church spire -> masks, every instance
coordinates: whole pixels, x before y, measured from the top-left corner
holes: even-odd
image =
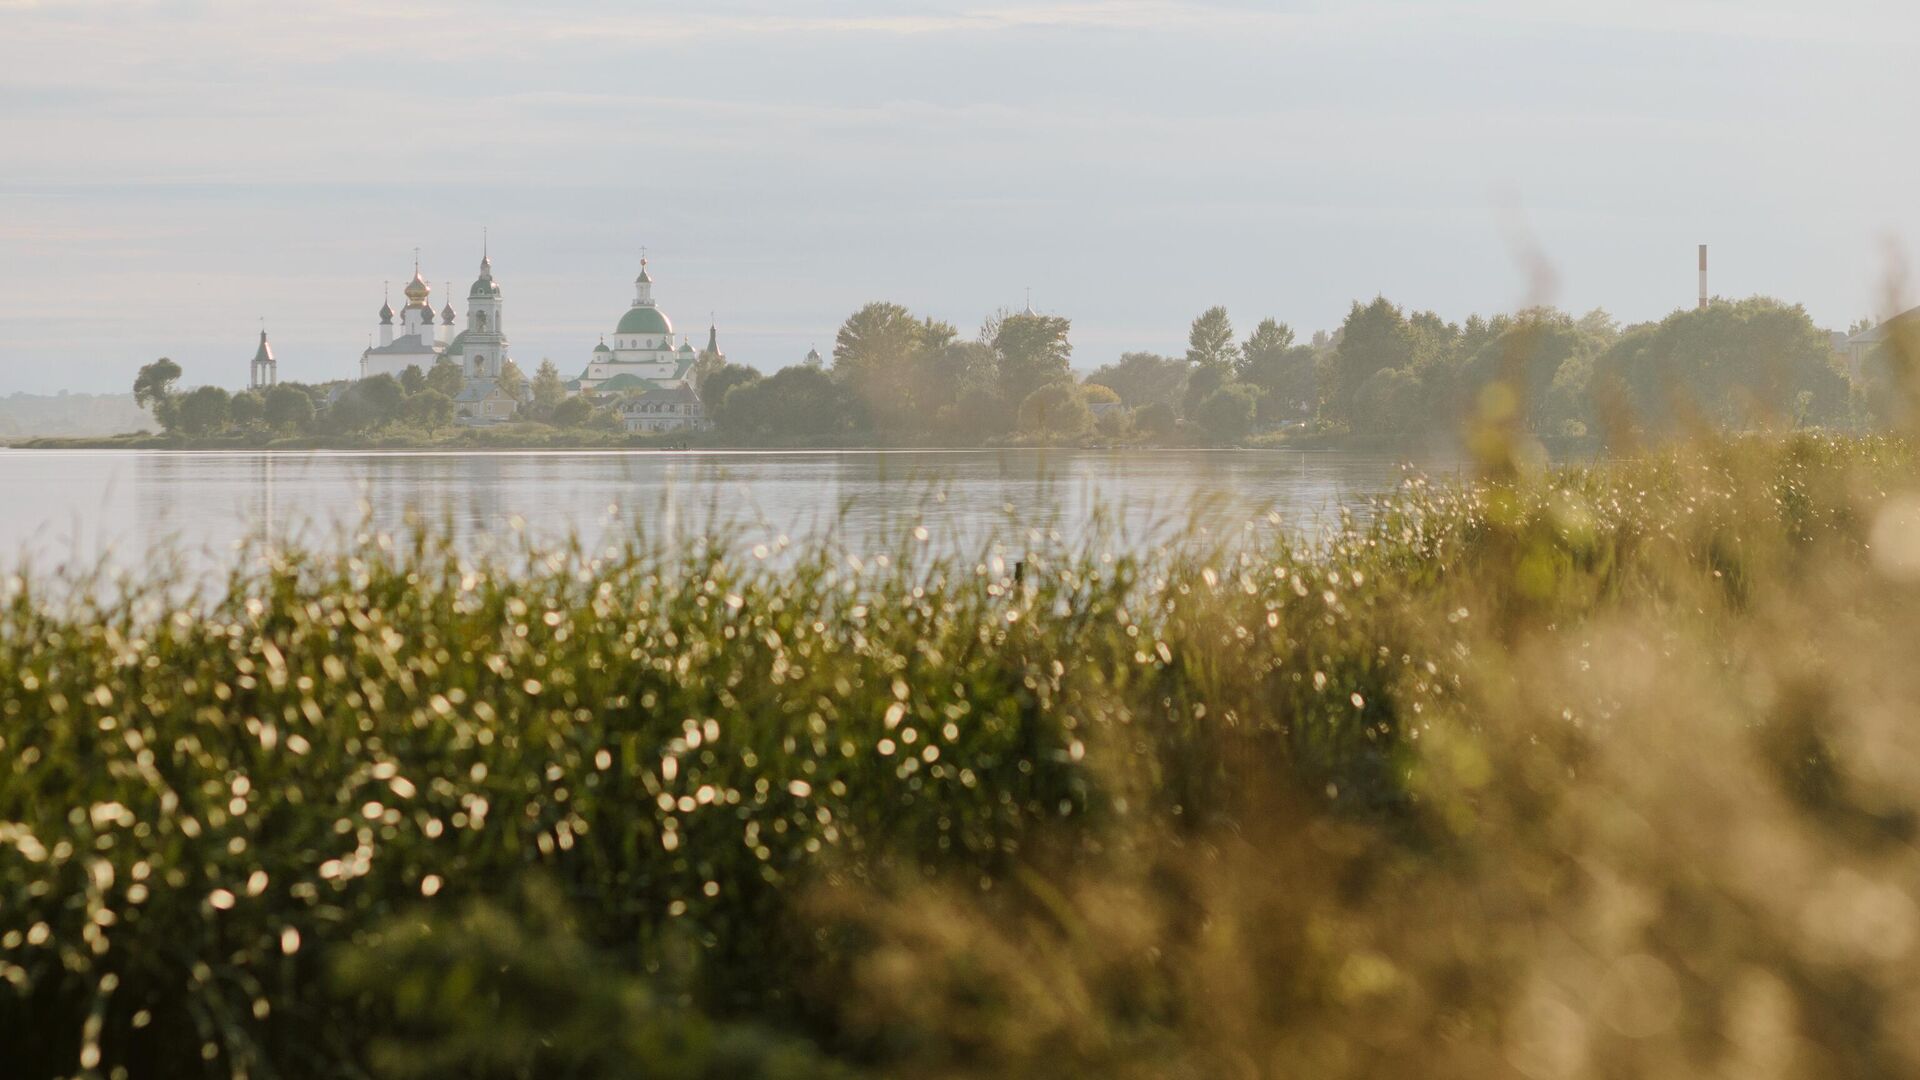
[[[636,293],[634,303],[636,307],[643,306],[652,307],[654,303],[651,293],[653,281],[648,270],[648,260],[643,246],[640,273],[635,279]]]

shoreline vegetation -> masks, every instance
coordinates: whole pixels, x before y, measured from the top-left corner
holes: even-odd
[[[884,550],[741,551],[721,539],[637,535],[613,548],[529,550],[510,562],[473,560],[432,532],[275,553],[182,601],[167,569],[124,581],[12,579],[0,587],[0,1038],[20,1075],[865,1077],[1904,1076],[1920,1070],[1920,854],[1920,667],[1920,456],[1904,438],[1803,435],[1700,438],[1583,468],[1535,466],[1514,413],[1491,400],[1472,436],[1478,480],[1406,484],[1367,515],[1312,543],[1275,535],[1125,555],[1092,536],[1006,558],[935,556],[911,528]]]
[[[952,444],[940,441],[883,443],[850,439],[739,443],[708,433],[645,435],[594,435],[532,430],[516,424],[495,428],[458,429],[445,435],[422,438],[404,434],[371,435],[342,439],[284,437],[188,439],[173,435],[140,433],[103,437],[38,437],[0,444],[0,448],[18,450],[173,450],[203,452],[359,451],[558,450],[812,451],[1019,450],[1161,450],[1204,449],[1401,454],[1415,458],[1462,452],[1461,440],[1432,433],[1413,435],[1286,432],[1237,444],[1116,442],[1095,438],[1072,440],[1008,438],[985,444]],[[1605,452],[1604,440],[1587,436],[1547,436],[1536,441],[1554,460],[1589,459]]]
[[[818,356],[769,374],[703,352],[680,382],[631,391],[573,392],[552,361],[541,360],[530,377],[509,361],[497,381],[511,421],[477,419],[461,367],[448,359],[355,381],[288,383],[234,393],[213,385],[182,388],[183,369],[167,357],[142,367],[133,384],[134,401],[153,415],[160,434],[17,441],[20,448],[341,449],[565,448],[1166,447],[1404,448],[1453,444],[1463,423],[1491,408],[1511,412],[1531,439],[1579,452],[1706,431],[1879,430],[1891,423],[1900,342],[1895,334],[1868,356],[1841,355],[1840,336],[1817,328],[1802,307],[1767,298],[1719,301],[1625,328],[1602,309],[1578,316],[1546,307],[1454,322],[1378,299],[1354,303],[1339,328],[1301,341],[1287,324],[1265,318],[1242,340],[1223,307],[1194,318],[1183,357],[1132,351],[1084,375],[1074,373],[1070,319],[1031,311],[993,313],[969,340],[954,325],[880,301],[849,315],[836,337],[830,362]],[[690,391],[669,416],[645,393]],[[628,430],[661,424],[683,425],[659,433]]]

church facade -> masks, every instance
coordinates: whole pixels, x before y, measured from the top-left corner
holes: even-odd
[[[429,300],[431,289],[417,267],[404,291],[407,304],[398,314],[385,302],[379,312],[379,346],[369,346],[361,355],[360,378],[384,374],[399,378],[408,367],[418,367],[423,374],[443,360],[460,366],[463,386],[455,398],[455,418],[471,424],[511,419],[525,395],[523,386],[516,395],[501,383],[502,372],[511,359],[504,324],[503,289],[494,275],[489,254],[483,252],[479,273],[468,292],[465,326],[456,331],[456,311],[448,302],[437,318]]]
[[[570,393],[606,394],[693,387],[696,367],[703,357],[682,334],[676,346],[673,322],[653,298],[653,278],[643,257],[630,308],[621,316],[610,337],[603,336],[592,352],[581,375],[567,385]],[[724,362],[724,355],[718,351],[717,328],[710,325],[706,355],[713,357],[712,363]]]

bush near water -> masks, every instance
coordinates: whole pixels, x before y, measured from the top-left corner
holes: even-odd
[[[1920,473],[1906,441],[1798,436],[1697,443],[1644,459],[1437,487],[1414,478],[1361,520],[1311,542],[1268,529],[1134,558],[1101,543],[1039,545],[1025,566],[930,556],[911,532],[890,552],[751,552],[638,537],[620,550],[530,553],[521,564],[472,562],[435,535],[362,539],[343,552],[287,552],[196,598],[163,573],[124,585],[13,580],[0,613],[0,1027],[10,1076],[390,1076],[1904,1076],[1920,1068],[1920,860],[1913,846],[1920,802]]]

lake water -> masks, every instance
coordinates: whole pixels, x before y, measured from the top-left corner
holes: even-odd
[[[1208,530],[1285,529],[1309,534],[1403,480],[1403,462],[1386,455],[1273,451],[1066,450],[754,452],[220,452],[0,450],[0,565],[89,566],[101,561],[131,569],[171,547],[205,571],[225,567],[246,539],[324,541],[367,521],[377,530],[400,531],[413,516],[444,523],[475,547],[578,535],[592,542],[635,525],[682,536],[726,523],[747,543],[830,534],[853,551],[878,546],[916,526],[928,527],[932,543],[972,554],[993,543],[1012,551],[1035,542],[1032,528],[1075,536],[1105,507],[1125,544],[1150,545],[1190,517]],[[1452,471],[1447,463],[1427,464],[1429,475]]]

